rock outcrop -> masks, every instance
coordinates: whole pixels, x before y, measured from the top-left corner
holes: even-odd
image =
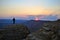
[[[21,40],[25,39],[30,32],[29,31],[27,27],[23,25],[17,24],[12,24],[14,25],[9,25],[2,30],[0,30],[0,40]]]
[[[50,22],[44,23],[44,26],[39,30],[38,31],[28,35],[29,36],[25,39],[28,40],[60,40],[60,23],[56,21],[54,22]]]

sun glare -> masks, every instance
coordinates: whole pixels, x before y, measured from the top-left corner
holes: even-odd
[[[37,17],[36,16],[35,21],[38,21],[40,19]]]

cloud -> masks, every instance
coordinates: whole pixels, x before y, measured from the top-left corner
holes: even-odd
[[[43,20],[57,20],[57,18],[58,20],[57,15],[47,15],[42,18],[40,19]]]

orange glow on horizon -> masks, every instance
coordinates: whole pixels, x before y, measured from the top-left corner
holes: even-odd
[[[47,9],[43,7],[40,7],[36,6],[38,7],[34,6],[32,7],[20,7],[8,8],[4,8],[0,10],[2,10],[0,14],[1,14],[0,17],[19,17],[26,18],[30,15],[36,16],[37,15],[46,15],[57,14],[58,13],[59,15],[60,12],[60,11],[56,11],[56,8],[55,10],[53,9],[48,9],[50,8]],[[39,20],[37,17],[35,20]],[[3,14],[4,14],[4,15],[3,16]],[[59,17],[60,17],[60,16],[59,16]]]
[[[2,11],[4,12],[0,12],[3,13],[8,14],[4,16],[10,15],[8,16],[15,16],[28,15],[48,15],[52,13],[53,11],[54,10],[46,9],[43,7],[17,7],[13,8],[3,8]],[[4,14],[2,14],[2,15],[3,15]]]

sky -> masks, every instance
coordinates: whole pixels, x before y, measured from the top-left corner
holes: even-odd
[[[24,18],[24,19],[27,18],[27,19],[29,18],[30,19],[31,14],[33,17],[31,17],[32,19],[33,17],[37,17],[38,18],[37,16],[38,16],[41,18],[43,16],[43,19],[47,19],[50,18],[50,19],[53,18],[54,19],[56,17],[56,18],[60,18],[60,0],[0,0],[0,18],[11,18],[12,17],[20,18],[21,17],[21,18]],[[27,18],[27,17],[29,17]],[[47,18],[47,17],[49,17]],[[42,16],[41,15],[42,15]],[[43,15],[44,15],[44,16]],[[56,16],[57,16],[57,17]]]

